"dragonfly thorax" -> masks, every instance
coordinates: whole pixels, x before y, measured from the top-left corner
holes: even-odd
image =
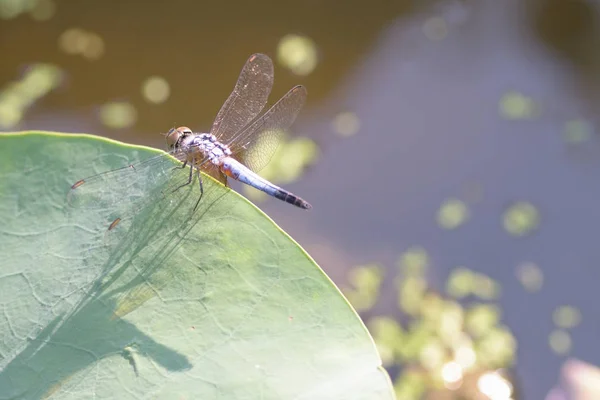
[[[218,141],[214,134],[206,133],[195,133],[186,127],[181,127],[170,131],[167,135],[167,143],[170,149],[180,153],[187,161],[193,164],[197,164],[207,160],[211,163],[220,166],[224,158],[233,154],[228,146]]]
[[[224,158],[231,155],[232,153],[228,146],[217,141],[214,135],[206,133],[202,133],[200,134],[195,134],[183,143],[182,149],[187,155],[188,159],[193,159],[196,163],[206,158],[212,163],[216,165],[221,165]]]

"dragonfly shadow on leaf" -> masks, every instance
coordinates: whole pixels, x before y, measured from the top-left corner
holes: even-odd
[[[83,389],[76,387],[85,374],[97,373],[93,365],[109,358],[112,369],[119,371],[121,376],[146,376],[157,373],[155,363],[169,371],[180,371],[189,370],[192,366],[186,356],[158,342],[130,322],[123,319],[113,319],[115,302],[97,298],[89,302],[65,319],[57,317],[28,344],[0,373],[0,387],[4,397],[34,399],[45,398],[59,392],[72,393],[75,387],[78,393]],[[123,357],[123,352],[133,342],[141,355],[139,365],[132,369],[130,360]],[[92,393],[86,396],[84,388],[81,397],[92,397]]]
[[[191,281],[181,267],[181,258],[176,255],[180,245],[190,230],[197,226],[212,206],[231,191],[207,177],[203,177],[206,187],[199,209],[193,210],[199,194],[198,186],[192,184],[173,191],[188,172],[173,167],[174,162],[169,162],[153,172],[168,171],[169,180],[160,182],[156,175],[150,183],[142,179],[134,186],[121,186],[116,182],[107,190],[98,185],[88,186],[88,192],[82,192],[72,201],[68,214],[69,221],[81,231],[81,239],[76,253],[83,269],[90,269],[94,278],[85,287],[81,287],[82,294],[69,313],[56,317],[41,331],[0,371],[0,384],[3,393],[26,398],[40,398],[75,386],[81,373],[88,374],[91,366],[107,358],[118,357],[116,363],[134,375],[145,376],[156,372],[156,364],[169,371],[180,371],[192,368],[192,364],[184,354],[160,342],[152,336],[160,333],[138,324],[156,311],[148,302],[154,298],[162,308],[172,294]],[[198,276],[190,285],[189,292],[197,293],[200,301],[203,295],[202,278]],[[109,230],[115,209],[120,213],[122,221]],[[135,350],[135,366],[131,357],[124,357],[125,349],[132,348],[133,343]],[[195,268],[194,272],[201,275],[201,268]],[[125,197],[132,192],[138,195]]]
[[[85,186],[89,193],[79,193],[79,204],[86,204],[71,214],[72,221],[85,219],[91,216],[100,222],[92,240],[85,244],[80,250],[83,262],[98,271],[98,275],[81,305],[93,298],[100,297],[116,301],[115,317],[123,317],[160,293],[168,284],[184,281],[185,277],[179,275],[177,259],[174,255],[185,236],[209,212],[210,208],[230,191],[207,176],[203,177],[205,189],[199,207],[194,209],[200,193],[196,179],[186,186],[180,185],[187,180],[187,171],[178,168],[172,163],[153,170],[151,185],[141,178],[139,184],[120,187],[118,182],[112,184],[110,190],[103,189],[99,191],[94,187]],[[148,175],[149,171],[132,171],[132,173]],[[88,201],[87,196],[98,196],[94,201]],[[104,194],[109,194],[109,199],[102,200]],[[161,179],[155,176],[169,177]]]

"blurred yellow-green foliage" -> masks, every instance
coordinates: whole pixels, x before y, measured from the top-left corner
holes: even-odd
[[[499,107],[501,115],[506,118],[514,120],[535,118],[541,111],[539,105],[537,105],[533,99],[521,93],[514,91],[510,91],[501,98]]]
[[[446,281],[446,294],[440,293],[429,286],[427,276],[431,261],[426,251],[419,247],[414,247],[401,254],[398,261],[398,273],[395,279],[398,296],[397,315],[375,315],[367,319],[367,324],[375,340],[384,364],[390,371],[399,370],[394,380],[397,397],[404,400],[418,399],[444,389],[451,390],[458,396],[465,396],[474,390],[484,393],[513,392],[512,384],[503,370],[510,370],[515,361],[517,343],[510,329],[502,324],[501,311],[498,305],[493,303],[500,295],[500,285],[489,277],[463,267],[456,267]],[[379,299],[380,288],[385,279],[383,266],[375,265],[354,267],[349,276],[350,287],[344,288],[344,293],[356,309],[364,313],[373,308]],[[572,320],[573,315],[561,310],[561,318]]]
[[[446,229],[453,229],[458,227],[464,223],[467,219],[469,214],[467,206],[464,202],[457,199],[449,199],[443,204],[438,212],[437,218],[439,225]]]
[[[524,236],[538,227],[540,218],[539,213],[535,206],[527,202],[517,202],[508,208],[504,214],[503,223],[506,231],[515,236]]]
[[[62,76],[62,72],[60,68],[51,64],[38,63],[29,66],[20,79],[11,82],[0,90],[0,129],[5,129],[15,127],[21,120],[26,110],[33,104],[42,97],[46,95],[60,84]]]

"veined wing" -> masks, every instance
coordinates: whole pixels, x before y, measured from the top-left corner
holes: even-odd
[[[214,121],[211,131],[221,142],[227,143],[249,123],[262,111],[266,104],[273,85],[274,75],[273,64],[270,58],[263,54],[255,54],[249,57],[240,74],[236,84],[231,94],[221,108]]]
[[[240,157],[245,165],[249,167],[252,171],[258,172],[268,164],[278,147],[281,140],[285,133],[293,123],[304,104],[307,96],[307,92],[305,86],[297,85],[289,91],[265,113],[237,135],[228,143],[234,155]]]
[[[101,294],[114,303],[114,315],[121,318],[157,294],[157,290],[171,282],[173,271],[164,271],[162,267],[189,231],[203,216],[214,202],[227,193],[219,186],[204,179],[205,192],[199,210],[192,210],[200,194],[196,178],[188,185],[175,190],[189,179],[189,168],[181,168],[182,153],[163,153],[122,168],[91,176],[74,183],[68,194],[68,216],[70,224],[79,227],[86,238],[77,250],[84,264],[92,266],[95,274],[87,289],[90,298]],[[106,154],[107,158],[114,164],[113,154]],[[97,221],[92,227],[89,221]]]
[[[106,222],[106,227],[98,227],[105,229],[111,229],[121,221],[132,218],[150,204],[166,200],[172,201],[175,194],[172,189],[186,182],[189,176],[188,171],[180,168],[182,164],[176,160],[182,160],[184,155],[177,153],[162,153],[139,162],[133,163],[125,167],[98,174],[83,179],[73,184],[67,196],[69,206],[73,212],[99,213]]]

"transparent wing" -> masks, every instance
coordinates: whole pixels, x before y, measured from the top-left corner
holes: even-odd
[[[274,77],[273,64],[270,58],[263,54],[254,54],[248,59],[241,72],[235,87],[215,118],[211,131],[221,142],[227,143],[233,137],[261,112],[265,106],[272,88]]]
[[[264,114],[236,136],[228,144],[232,150],[233,154],[252,170],[258,172],[268,164],[278,147],[280,142],[286,131],[293,123],[304,104],[307,96],[307,92],[305,87],[298,85],[293,88],[288,92]]]
[[[170,154],[164,153],[122,168],[91,176],[73,184],[67,195],[67,208],[69,223],[80,228],[87,238],[78,250],[84,265],[89,265],[95,275],[89,295],[104,295],[115,303],[115,316],[123,316],[135,309],[153,296],[170,281],[175,272],[162,269],[188,232],[228,191],[203,176],[204,194],[197,210],[193,210],[200,195],[197,178],[194,173],[192,184],[174,190],[189,180],[189,168],[181,168],[181,154]],[[115,162],[113,154],[101,156],[111,159],[111,163]],[[106,166],[106,159],[101,164]]]
[[[83,212],[101,214],[99,220],[105,221],[105,226],[98,229],[112,229],[123,221],[130,220],[149,206],[165,202],[164,206],[176,203],[183,193],[175,189],[185,184],[189,179],[189,167],[182,168],[183,153],[164,153],[129,165],[121,168],[94,175],[80,180],[72,185],[67,196],[68,205],[75,212]],[[197,179],[193,179],[189,186],[196,190],[198,198],[200,194]]]

